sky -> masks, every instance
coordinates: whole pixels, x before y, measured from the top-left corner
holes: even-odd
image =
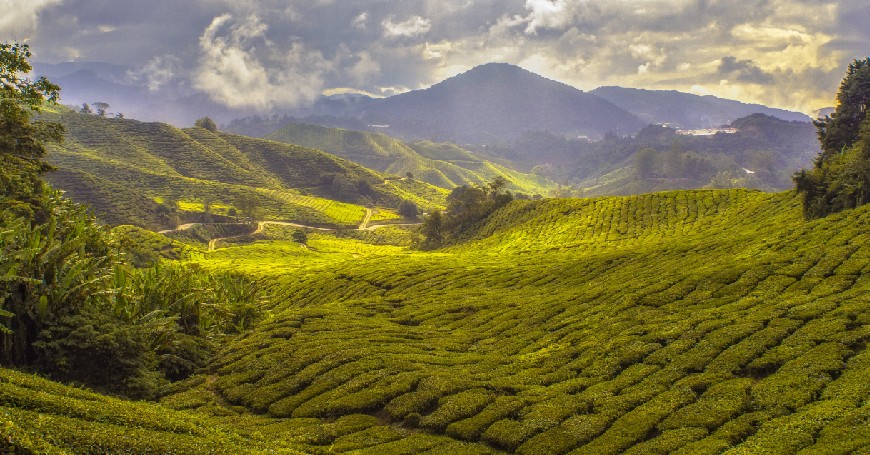
[[[104,62],[127,66],[129,79],[154,91],[169,83],[183,84],[229,107],[268,109],[299,107],[311,102],[322,93],[362,92],[381,97],[425,87],[487,62],[507,62],[584,90],[608,85],[707,94],[804,112],[834,105],[836,90],[850,60],[870,57],[870,3],[865,0],[428,0],[271,0],[252,2],[231,0],[0,0],[0,41],[28,42],[37,62]]]

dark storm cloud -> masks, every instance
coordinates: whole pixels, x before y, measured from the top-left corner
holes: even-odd
[[[0,39],[27,38],[42,61],[103,61],[131,66],[130,78],[155,90],[172,82],[199,89],[223,104],[268,108],[309,102],[320,90],[344,88],[379,94],[423,87],[487,61],[507,61],[588,90],[603,84],[693,90],[806,110],[834,90],[847,61],[868,54],[870,8],[865,1],[750,0],[739,2],[720,0],[358,0],[273,0],[242,2],[227,0],[152,1],[94,0],[12,0],[14,13],[0,20],[1,30],[13,30],[16,35]]]
[[[757,84],[770,84],[774,82],[773,76],[764,72],[750,60],[739,60],[732,56],[721,58],[721,61],[718,70],[719,79],[730,79],[742,82]]]

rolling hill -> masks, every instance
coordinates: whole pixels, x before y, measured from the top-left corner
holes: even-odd
[[[423,141],[407,144],[383,134],[332,128],[308,124],[290,123],[265,137],[270,140],[322,150],[380,172],[404,176],[409,171],[416,179],[448,189],[465,184],[482,184],[496,177],[502,177],[507,181],[510,189],[532,194],[545,194],[555,187],[554,183],[542,177],[518,172],[507,167],[483,159],[453,144]]]
[[[312,232],[307,250],[283,239],[230,246],[191,259],[205,268],[232,268],[273,282],[269,317],[225,347],[205,372],[169,389],[158,405],[115,401],[4,370],[0,378],[0,412],[18,442],[67,450],[171,450],[180,452],[297,450],[308,453],[517,453],[521,454],[712,453],[860,453],[870,447],[867,398],[870,394],[870,300],[870,205],[811,222],[802,219],[799,198],[792,192],[772,194],[743,190],[698,190],[604,198],[514,201],[479,224],[465,243],[427,253]]]
[[[44,118],[62,123],[67,131],[66,142],[51,147],[48,159],[59,170],[49,175],[50,181],[75,201],[91,204],[100,219],[110,224],[133,224],[154,229],[165,228],[173,223],[161,216],[159,206],[166,201],[178,202],[182,211],[202,213],[206,202],[213,206],[215,214],[224,215],[238,208],[240,199],[255,198],[268,218],[332,225],[357,225],[365,214],[364,204],[394,209],[402,199],[410,198],[424,207],[436,207],[442,205],[445,192],[416,181],[401,180],[386,182],[384,176],[361,166],[318,150],[247,137],[211,132],[201,128],[179,129],[166,124],[104,118],[65,111],[45,114]]]

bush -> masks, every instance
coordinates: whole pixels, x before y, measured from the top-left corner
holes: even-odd
[[[39,340],[33,345],[39,357],[39,367],[54,378],[65,381],[74,381],[114,393],[118,393],[135,398],[152,399],[165,380],[157,371],[157,358],[149,343],[153,332],[145,325],[129,325],[119,319],[93,308],[89,308],[80,314],[63,317],[55,324],[40,333]]]

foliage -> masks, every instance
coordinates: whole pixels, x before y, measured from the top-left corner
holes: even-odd
[[[103,292],[109,280],[113,261],[110,245],[106,240],[104,230],[93,224],[93,219],[80,207],[55,195],[51,197],[48,208],[52,215],[45,224],[31,224],[29,220],[18,219],[5,226],[0,235],[0,276],[4,277],[0,284],[0,296],[3,300],[2,308],[13,314],[7,326],[11,332],[4,335],[0,341],[4,364],[29,365],[37,360],[32,347],[41,331],[63,317],[77,314],[86,304],[108,298]]]
[[[307,235],[304,230],[295,230],[291,235],[292,240],[296,242],[301,244],[305,244],[307,243],[308,239]]]
[[[496,178],[485,186],[460,186],[451,191],[447,199],[447,215],[442,215],[439,210],[425,217],[421,231],[426,238],[421,246],[427,249],[436,248],[447,242],[454,241],[469,233],[473,227],[499,208],[513,200],[512,194],[504,190],[506,183],[504,179]]]
[[[454,438],[472,452],[482,442],[494,448],[521,453],[565,453],[576,450],[594,453],[754,450],[817,451],[830,446],[843,453],[870,443],[860,415],[867,390],[868,291],[867,207],[809,223],[801,220],[799,199],[792,193],[773,195],[742,190],[716,190],[577,200],[513,201],[477,224],[469,240],[432,253],[369,246],[314,233],[309,251],[277,241],[227,248],[197,260],[205,267],[232,268],[267,277],[273,293],[270,317],[228,347],[214,362],[215,389],[233,405],[302,425],[334,421],[363,413],[423,436]],[[341,437],[318,436],[317,447],[354,447],[374,453],[390,453],[400,440],[405,451],[422,451],[429,443],[383,426]],[[830,435],[814,441],[812,434]]]
[[[863,60],[855,60],[850,64],[837,96],[838,104],[836,112],[815,122],[822,151],[815,160],[813,168],[809,170],[804,169],[793,176],[797,191],[802,194],[805,218],[817,218],[846,209],[854,208],[870,202],[870,117],[867,112],[870,101],[870,58]]]
[[[404,218],[412,220],[416,219],[418,215],[419,211],[418,207],[414,202],[404,199],[400,203],[396,210],[398,214]]]
[[[32,112],[39,111],[44,102],[52,103],[57,101],[60,88],[42,77],[34,81],[21,77],[32,70],[29,60],[31,56],[28,44],[0,43],[0,163],[0,215],[5,219],[8,215],[30,217],[43,221],[48,215],[45,208],[47,191],[40,176],[52,168],[43,160],[45,153],[44,141],[61,141],[63,129],[57,124],[45,122],[31,122]]]
[[[212,451],[236,449],[242,440],[254,451],[289,444],[311,454],[347,449],[367,453],[489,453],[496,449],[521,453],[665,453],[712,453],[749,451],[850,453],[870,444],[863,405],[868,392],[868,286],[868,207],[810,222],[802,221],[796,195],[729,190],[680,192],[579,200],[512,201],[478,223],[470,240],[431,253],[373,245],[324,233],[309,233],[310,249],[282,239],[224,248],[192,258],[206,271],[232,270],[259,277],[271,295],[266,314],[251,331],[226,340],[206,372],[170,386],[162,404],[207,419]],[[201,425],[162,437],[148,417],[162,412],[165,424],[182,425],[179,414],[140,404],[113,402],[69,416],[82,393],[40,383],[51,395],[36,403],[38,395],[0,383],[0,392],[17,397],[6,418],[35,444],[42,425],[25,410],[40,409],[55,426],[55,440],[80,447],[113,434],[115,452],[159,445],[162,451],[181,451],[200,437]],[[103,427],[133,413],[139,420]],[[116,435],[119,428],[138,437]],[[281,226],[287,239],[293,229]]]
[[[110,106],[109,104],[104,102],[98,101],[97,101],[93,103],[92,104],[95,110],[96,115],[100,117],[105,117],[107,112],[107,110]]]
[[[218,130],[217,124],[211,118],[206,116],[197,120],[194,125],[197,127],[205,129],[213,133],[217,132]]]
[[[822,146],[822,152],[816,162],[823,162],[828,160],[834,155],[847,149],[859,139],[859,133],[866,118],[867,112],[870,107],[870,57],[863,60],[853,60],[847,69],[846,76],[841,83],[837,96],[838,105],[835,112],[831,115],[819,119],[814,122],[817,128],[819,140]]]

